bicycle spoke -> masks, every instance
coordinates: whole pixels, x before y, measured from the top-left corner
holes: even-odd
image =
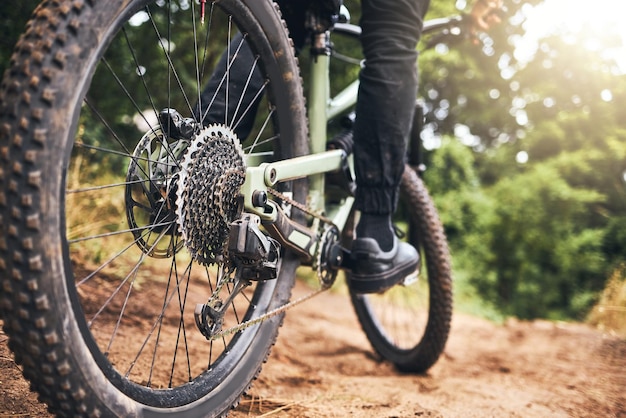
[[[151,163],[159,163],[164,164],[160,161],[156,161],[149,158],[134,156],[126,147],[119,136],[101,114],[90,101],[86,97],[85,102],[91,111],[103,124],[108,132],[112,135],[115,140],[122,148],[125,152],[122,152],[88,144],[81,142],[76,142],[74,146],[95,151],[97,151],[131,158],[136,163],[140,161]],[[168,153],[168,155],[174,163],[174,164],[169,163],[169,158],[165,165],[179,168],[179,163],[175,156],[171,152],[168,145],[161,141],[160,143]],[[149,173],[146,173],[143,166],[138,164],[136,165],[145,177],[145,179],[148,179],[153,187],[157,188],[157,187]],[[155,134],[160,140],[160,136],[153,131],[152,133]],[[128,181],[126,184],[130,184]]]
[[[173,221],[150,225],[142,227],[132,228],[111,232],[93,235],[74,239],[68,240],[68,244],[72,244],[85,241],[98,239],[103,238],[110,237],[130,232],[147,231],[153,231],[155,227],[168,227],[173,225],[176,223]]]
[[[103,57],[101,60],[114,79],[117,84],[120,88],[124,94],[129,100],[137,112],[141,117],[148,127],[149,125],[153,131],[153,129],[149,121],[145,115],[144,111],[140,108],[137,102],[133,96],[128,90],[124,83],[120,78],[116,72],[109,63],[107,59]]]
[[[136,239],[130,243],[124,248],[117,253],[102,264],[100,266],[85,277],[81,279],[76,282],[76,287],[79,287],[91,279],[97,276],[97,274],[103,271],[107,267],[111,265],[111,263],[128,251],[129,249],[134,247],[137,243],[137,239]]]
[[[239,43],[231,60],[230,58],[227,63],[226,70],[219,83],[213,95],[199,121],[202,126],[207,116],[209,111],[213,105],[218,94],[224,84],[226,84],[226,101],[225,108],[228,109],[228,88],[229,90],[228,81],[229,77],[231,68],[241,48],[243,47],[245,39],[245,35]],[[231,58],[231,46],[229,41],[227,45],[228,57]],[[223,122],[228,126],[227,119]],[[229,35],[228,39],[230,39],[230,33],[229,31]],[[227,118],[226,114],[224,118]]]
[[[66,189],[66,195],[74,194],[87,193],[96,191],[100,191],[111,188],[122,187],[133,185],[142,184],[147,180],[139,179],[138,180],[107,184],[106,185],[94,186],[85,187],[77,189]]]
[[[192,380],[190,359],[185,325],[184,318],[184,313],[187,300],[187,296],[189,288],[189,280],[187,280],[185,288],[185,293],[181,301],[180,295],[177,289],[177,293],[179,294],[179,310],[180,314],[178,331],[177,338],[175,346],[174,357],[172,360],[171,376],[175,375],[174,374],[174,370],[176,361],[177,348],[178,348],[181,335],[181,330],[185,349],[187,364],[187,368],[188,380],[191,381]],[[170,377],[169,387],[172,387],[172,380]],[[175,272],[175,276],[178,283],[178,276]],[[174,263],[174,269],[176,266]]]
[[[132,273],[132,279],[129,283],[128,290],[126,293],[126,296],[113,331],[109,340],[109,344],[107,346],[105,353],[110,352],[111,346],[118,332],[120,325],[122,319],[131,293],[133,288],[133,284],[137,277],[137,268]]]
[[[96,108],[88,97],[84,98],[84,102],[99,121],[113,137],[115,140],[122,148],[125,152],[125,155],[130,156],[131,154],[124,144],[119,136],[98,110]]]
[[[152,163],[156,161],[142,157],[133,156],[122,141],[118,134],[114,130],[111,125],[106,121],[104,117],[91,102],[87,97],[84,101],[90,110],[103,125],[108,132],[112,135],[116,142],[120,145],[124,152],[122,152],[106,149],[102,147],[98,147],[80,142],[76,142],[75,146],[93,150],[133,158],[134,162],[141,161]],[[171,153],[167,144],[160,143],[168,151],[169,155],[178,167],[178,161]],[[146,174],[141,165],[139,168],[143,173],[147,179],[151,180],[150,176]],[[158,136],[152,129],[152,133]],[[145,116],[142,118],[147,122]]]
[[[254,144],[244,147],[243,150],[248,154],[252,154],[252,149],[267,143],[271,143],[277,140],[278,139],[276,136],[272,136],[265,139],[261,141],[258,141],[258,137]]]
[[[201,68],[201,75],[200,79],[204,81],[204,70],[206,67],[207,62],[209,45],[211,30],[215,8],[215,4],[216,3],[212,2],[208,14],[208,19],[205,15],[206,27],[207,27],[206,32],[203,51],[204,51]]]
[[[262,95],[267,85],[267,81],[266,80],[242,113],[240,117],[233,126],[233,129],[236,129],[239,125],[248,112],[253,108],[254,104]],[[237,114],[242,103],[242,101],[248,88],[250,80],[256,67],[256,59],[255,62],[255,66],[251,69],[243,92],[232,119],[234,119]]]
[[[270,141],[268,140],[267,140],[259,142],[261,136],[268,124],[274,112],[274,109],[271,109],[264,121],[261,129],[251,145],[248,147],[246,149],[248,153],[252,153],[254,150],[254,148],[261,144]]]
[[[179,296],[179,314],[180,312],[178,332],[170,372],[170,377],[168,387],[172,387],[176,361],[180,339],[181,327],[183,331],[183,339],[185,346],[185,351],[187,354],[187,368],[188,380],[191,381],[191,367],[184,320],[184,307],[186,302],[186,298],[189,286],[189,274],[185,273],[191,269],[191,265],[188,265],[183,276],[187,278],[185,289],[185,295],[183,298],[184,302],[181,303],[179,289],[180,283],[175,261],[171,264],[167,287],[164,296],[161,312],[164,313],[168,305],[167,298],[169,293],[172,276],[176,278],[176,292]],[[164,316],[162,314],[158,321],[158,330],[154,348],[150,370],[150,376],[148,379],[148,385],[151,385],[152,373],[157,360],[157,354]]]
[[[128,377],[137,361],[143,352],[148,343],[158,326],[158,325],[163,319],[165,315],[165,309],[169,304],[175,295],[177,293],[173,291],[170,295],[166,295],[166,300],[163,308],[157,319],[153,324],[142,344],[140,348],[134,358],[131,362],[129,368],[126,372],[125,376]],[[187,281],[189,280],[189,276],[185,274],[183,280]],[[180,287],[180,282],[177,282],[176,288]]]
[[[197,35],[198,34],[196,25],[195,6],[195,2],[191,2],[192,14],[193,39],[194,49],[195,72],[196,76],[196,88],[198,108],[201,109],[201,91],[200,74],[198,50]]]
[[[170,44],[168,43],[168,47],[167,49],[163,43],[163,38],[161,36],[160,32],[149,8],[145,8],[150,18],[150,22],[151,22],[159,44],[167,61],[168,65],[171,70],[174,77],[180,90],[180,92],[191,114],[193,114],[193,108],[186,93],[181,80],[172,60],[171,56],[168,50]]]
[[[115,291],[113,291],[106,301],[102,305],[96,313],[89,322],[91,325],[99,315],[103,312],[106,307],[119,292],[125,283],[127,283],[131,276],[134,276],[146,257],[146,253],[142,253],[139,259],[132,268],[130,272],[129,272],[118,286]]]
[[[155,114],[158,114],[158,111],[151,93],[146,81],[144,74],[144,72],[138,71],[138,73],[147,96],[152,109]],[[136,68],[138,69],[142,67],[139,62],[136,54],[135,49],[132,45],[125,28],[123,28],[122,31],[125,40],[128,47],[129,52],[130,52]],[[144,117],[144,120],[148,121]]]

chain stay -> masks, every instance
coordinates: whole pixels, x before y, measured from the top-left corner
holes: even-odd
[[[321,221],[330,225],[333,225],[333,221],[330,218],[326,217],[320,213],[312,210],[307,207],[303,204],[300,203],[285,195],[274,189],[269,188],[268,192],[274,196],[286,202],[292,206],[295,207],[301,211],[318,219]]]

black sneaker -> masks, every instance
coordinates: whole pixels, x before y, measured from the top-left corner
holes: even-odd
[[[349,281],[350,289],[357,293],[373,293],[382,292],[401,282],[417,270],[420,263],[420,258],[418,253],[412,245],[400,241],[394,236],[394,246],[388,253],[381,250],[376,240],[372,238],[358,238],[354,240],[351,252],[353,269]]]

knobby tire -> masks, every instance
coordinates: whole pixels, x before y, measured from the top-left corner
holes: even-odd
[[[185,117],[193,117],[194,105],[220,54],[239,28],[256,57],[266,84],[259,118],[247,143],[241,138],[244,153],[258,152],[274,160],[308,154],[302,86],[291,43],[277,7],[270,2],[254,0],[225,0],[207,3],[207,23],[200,25],[196,2],[160,0],[46,0],[38,7],[19,41],[2,84],[0,112],[0,311],[11,350],[39,396],[57,416],[170,416],[182,417],[223,416],[235,405],[257,375],[275,341],[282,315],[218,341],[206,341],[194,324],[193,310],[197,302],[204,303],[217,287],[216,277],[225,274],[220,263],[208,263],[188,255],[170,215],[144,214],[157,207],[165,213],[170,209],[152,190],[152,178],[137,168],[166,172],[164,182],[170,182],[175,172],[168,164],[180,164],[180,154],[173,155],[175,142],[149,116],[163,108],[177,108]],[[277,279],[254,283],[229,304],[224,327],[262,314],[289,301],[298,260],[286,252]],[[281,190],[302,203],[307,193],[305,184],[288,183]],[[219,49],[205,49],[204,45],[219,41]],[[156,60],[143,55],[155,49]],[[177,67],[177,59],[190,61]],[[185,49],[196,54],[180,56]],[[92,94],[109,90],[112,94]]]

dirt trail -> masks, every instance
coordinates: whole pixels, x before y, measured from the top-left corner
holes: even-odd
[[[585,325],[537,321],[531,322],[509,321],[502,326],[461,314],[454,315],[451,335],[443,356],[426,376],[403,375],[375,358],[360,328],[346,296],[328,292],[289,312],[275,348],[251,392],[231,415],[235,418],[253,416],[292,417],[606,417],[626,417],[626,340],[605,335]],[[6,347],[6,336],[0,333],[0,416],[49,416],[28,388]],[[299,284],[294,297],[309,291]]]

